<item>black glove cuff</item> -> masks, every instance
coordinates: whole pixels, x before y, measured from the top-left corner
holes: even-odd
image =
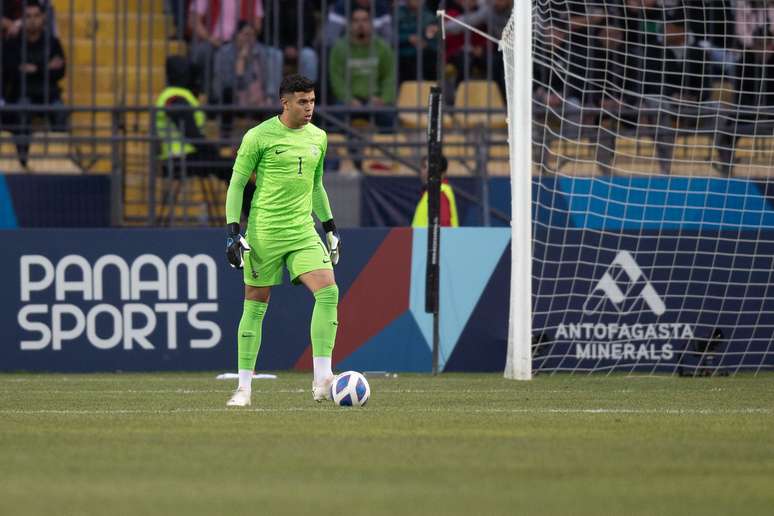
[[[227,229],[229,237],[230,236],[235,236],[240,234],[240,224],[238,223],[229,223],[231,224],[227,224]]]
[[[332,232],[336,233],[336,227],[333,219],[324,222],[322,222],[322,226],[325,233]]]

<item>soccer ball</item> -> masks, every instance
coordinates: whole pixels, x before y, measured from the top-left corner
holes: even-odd
[[[361,373],[354,371],[346,371],[336,376],[333,381],[332,386],[332,398],[335,404],[342,406],[351,406],[360,407],[365,406],[370,396],[370,387],[366,379]]]

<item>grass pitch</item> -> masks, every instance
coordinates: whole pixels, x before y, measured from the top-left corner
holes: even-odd
[[[365,409],[344,409],[311,401],[311,376],[281,372],[277,380],[255,380],[251,409],[225,409],[225,402],[235,383],[215,380],[212,374],[0,375],[0,514],[166,514],[737,514],[771,514],[774,509],[774,375],[687,379],[658,377],[544,376],[527,383],[503,380],[499,375],[400,376],[394,379],[370,378],[373,397]]]

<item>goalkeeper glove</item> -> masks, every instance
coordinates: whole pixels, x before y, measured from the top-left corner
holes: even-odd
[[[226,242],[226,253],[229,264],[234,268],[242,269],[244,265],[244,258],[243,256],[245,251],[250,251],[250,248],[246,240],[240,233],[240,227],[238,223],[232,223],[227,225],[228,235]]]
[[[323,229],[325,232],[327,245],[332,264],[335,265],[339,262],[341,246],[341,238],[336,229],[333,219],[322,223]]]

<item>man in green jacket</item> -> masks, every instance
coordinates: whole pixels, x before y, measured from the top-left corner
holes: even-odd
[[[355,108],[366,107],[381,107],[394,105],[396,97],[395,56],[388,43],[379,37],[373,35],[373,29],[368,9],[356,8],[351,11],[349,37],[343,36],[332,46],[329,64],[330,80],[334,96],[338,102]],[[392,125],[393,114],[379,113],[375,115],[376,125],[385,126]]]

